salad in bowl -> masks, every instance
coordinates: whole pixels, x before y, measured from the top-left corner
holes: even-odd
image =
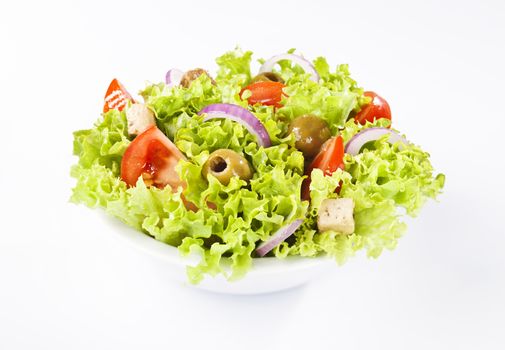
[[[164,83],[148,84],[137,100],[114,78],[105,96],[103,114],[91,129],[75,131],[73,149],[78,161],[70,172],[77,181],[70,200],[92,207],[98,207],[144,234],[178,249],[183,256],[198,255],[198,263],[186,266],[189,282],[197,284],[207,276],[222,274],[231,282],[246,275],[255,262],[268,257],[281,259],[295,255],[304,259],[327,256],[341,263],[361,249],[371,257],[378,257],[384,249],[393,249],[406,228],[401,215],[415,216],[428,198],[436,198],[443,188],[445,176],[434,172],[428,154],[394,128],[391,111],[387,101],[376,93],[362,89],[351,77],[347,65],[341,64],[332,69],[322,56],[310,61],[291,51],[260,61],[259,71],[251,72],[252,52],[236,49],[217,58],[218,71],[214,75],[200,68],[183,71],[174,68],[167,72]]]

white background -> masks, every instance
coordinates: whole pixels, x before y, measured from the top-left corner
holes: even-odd
[[[230,348],[329,349],[505,349],[505,303],[504,154],[503,149],[505,65],[505,2],[497,1],[354,2],[290,1],[281,4],[273,1],[131,2],[123,0],[112,3],[76,2],[0,2],[0,125],[0,349],[226,349]],[[447,175],[447,185],[439,203],[429,202],[394,252],[386,252],[378,261],[359,257],[305,287],[272,295],[237,297],[202,292],[173,284],[156,262],[125,244],[103,228],[94,211],[67,203],[73,181],[69,177],[73,129],[89,128],[99,115],[104,92],[112,77],[118,77],[132,93],[144,87],[146,80],[159,82],[170,67],[185,69],[201,66],[214,70],[213,58],[238,44],[264,58],[296,46],[309,59],[324,54],[333,64],[349,62],[355,78],[364,86],[385,96],[392,107],[395,126],[431,153],[434,166]]]

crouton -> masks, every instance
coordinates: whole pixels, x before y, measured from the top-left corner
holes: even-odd
[[[155,119],[154,114],[148,107],[143,104],[137,103],[133,103],[126,111],[126,116],[128,123],[128,133],[131,135],[137,135],[141,133],[146,130],[149,126],[155,125]]]
[[[320,232],[329,231],[333,231],[345,234],[350,234],[354,232],[355,228],[355,224],[353,216],[354,206],[354,201],[350,198],[339,198],[337,199],[325,199],[321,204],[318,213],[317,225]]]

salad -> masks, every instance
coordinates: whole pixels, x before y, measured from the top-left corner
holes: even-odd
[[[189,280],[196,284],[207,275],[224,274],[230,281],[244,277],[255,259],[295,256],[307,257],[330,256],[342,263],[357,251],[364,249],[369,257],[378,257],[385,248],[392,250],[407,227],[401,220],[403,215],[415,216],[428,198],[436,198],[444,186],[444,174],[435,175],[427,153],[393,128],[390,106],[384,98],[373,92],[364,90],[351,78],[347,64],[340,64],[333,70],[322,56],[310,61],[291,51],[258,62],[262,65],[256,75],[251,68],[252,52],[236,49],[216,58],[218,69],[216,76],[200,68],[184,72],[177,69],[168,70],[164,82],[149,85],[139,93],[143,101],[134,99],[115,78],[106,93],[103,114],[92,128],[74,132],[73,152],[79,158],[70,173],[77,180],[70,200],[92,207],[101,207],[109,214],[155,239],[175,247],[184,255],[197,254],[201,257],[198,265],[186,267]]]

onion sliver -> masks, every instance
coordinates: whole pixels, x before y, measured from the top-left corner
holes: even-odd
[[[184,74],[185,73],[178,69],[173,68],[175,69],[170,69],[166,74],[165,80],[167,85],[171,87],[179,85]]]
[[[299,219],[292,222],[292,223],[285,226],[281,228],[272,236],[266,241],[260,244],[256,250],[256,253],[261,257],[265,256],[269,252],[278,245],[290,236],[300,227],[304,220]]]
[[[305,72],[311,74],[311,80],[318,82],[320,78],[313,64],[301,56],[293,54],[285,53],[287,54],[282,54],[274,56],[267,60],[260,68],[259,73],[271,72],[273,68],[278,61],[285,60],[289,60],[297,64],[304,69]]]
[[[354,156],[358,154],[363,146],[368,142],[375,141],[379,139],[385,135],[389,135],[388,142],[392,144],[399,142],[408,145],[409,143],[404,137],[397,132],[393,130],[386,128],[381,128],[377,127],[375,128],[368,128],[361,131],[352,137],[347,143],[345,147],[345,152]]]
[[[266,129],[259,119],[256,116],[246,109],[238,105],[232,104],[211,104],[202,109],[198,114],[206,114],[204,121],[221,118],[231,120],[239,123],[244,126],[247,130],[257,138],[259,145],[266,148],[271,146],[271,140]]]

